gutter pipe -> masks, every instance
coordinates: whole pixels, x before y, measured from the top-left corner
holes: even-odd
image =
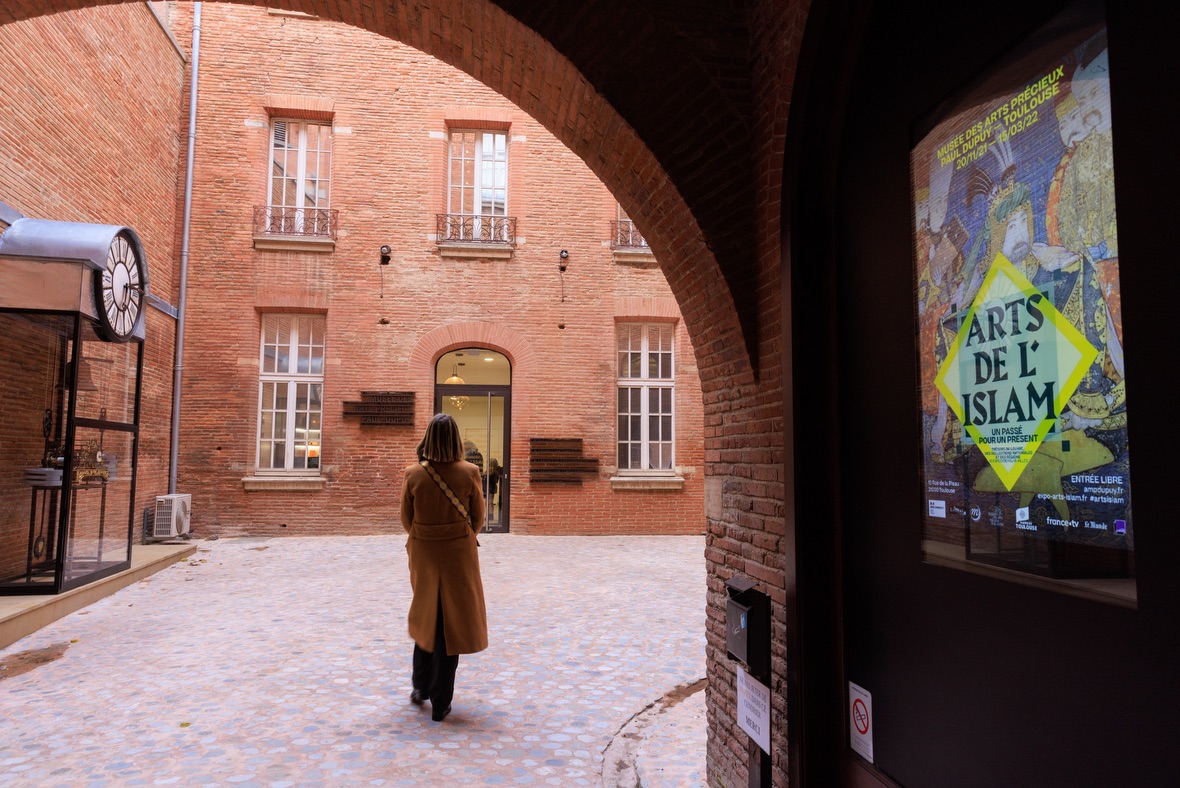
[[[180,265],[180,272],[172,405],[168,493],[176,494],[177,482],[180,413],[186,308],[187,279],[193,184],[194,156],[195,148],[202,2],[195,2],[192,37],[189,122]]]

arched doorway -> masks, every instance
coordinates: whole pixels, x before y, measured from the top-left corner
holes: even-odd
[[[466,459],[480,467],[487,510],[486,530],[492,532],[507,532],[509,528],[511,400],[511,362],[502,354],[486,348],[470,347],[451,351],[438,358],[435,368],[434,412],[450,414],[457,422],[464,440]]]

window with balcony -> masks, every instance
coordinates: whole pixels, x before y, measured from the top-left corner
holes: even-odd
[[[507,133],[502,131],[457,131],[451,131],[448,149],[447,213],[439,215],[437,229],[440,252],[445,256],[509,257],[515,243],[516,219],[508,215],[508,164]]]
[[[332,126],[311,121],[274,119],[271,124],[269,168],[266,205],[255,208],[255,248],[297,249],[312,251],[331,251],[336,235],[336,212],[329,207],[332,148]]]
[[[646,240],[626,213],[621,205],[617,205],[617,219],[611,222],[611,234],[610,243],[615,262],[636,265],[654,265],[655,259]]]

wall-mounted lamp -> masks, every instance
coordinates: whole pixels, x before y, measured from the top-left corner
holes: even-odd
[[[385,266],[389,265],[391,257],[391,247],[388,245],[382,245],[379,250],[380,255],[379,260],[379,266]],[[383,298],[384,272],[382,267],[381,272],[380,298]]]
[[[569,252],[564,249],[560,251],[559,256],[561,262],[559,264],[559,270],[563,272],[567,269],[567,260],[569,256]]]

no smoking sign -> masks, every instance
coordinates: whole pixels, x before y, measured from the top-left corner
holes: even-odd
[[[854,751],[869,762],[873,763],[872,699],[870,693],[854,683],[849,682],[849,701],[850,745]]]
[[[859,697],[853,701],[852,712],[852,718],[854,726],[858,732],[862,735],[868,734],[870,726],[868,709],[865,703]]]

